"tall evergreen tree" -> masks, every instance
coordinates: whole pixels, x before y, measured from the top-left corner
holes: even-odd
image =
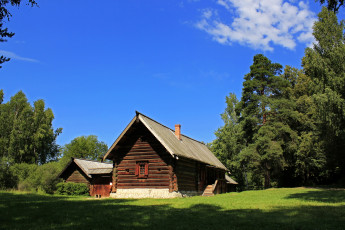
[[[285,116],[287,116],[281,108],[287,105],[288,101],[283,98],[282,93],[288,84],[288,82],[280,76],[283,67],[277,63],[272,63],[268,58],[261,54],[254,56],[253,64],[250,68],[250,73],[247,74],[244,79],[241,102],[238,104],[237,111],[240,112],[240,119],[244,132],[243,138],[246,142],[247,147],[239,154],[242,161],[248,165],[253,173],[253,180],[257,184],[261,184],[260,175],[264,177],[264,187],[270,187],[272,175],[278,177],[279,171],[283,169],[285,165],[284,154],[285,145],[284,140],[290,138],[293,134],[288,125],[284,123]]]
[[[320,140],[322,140],[323,148],[327,155],[327,160],[329,169],[332,174],[332,178],[337,179],[345,174],[345,82],[345,48],[344,25],[344,21],[339,22],[334,12],[328,10],[324,7],[318,15],[319,19],[314,25],[314,35],[316,42],[313,48],[307,48],[302,62],[305,73],[313,82],[315,89],[315,93],[313,96],[316,106],[317,122],[317,127],[320,134]]]
[[[271,63],[271,61],[262,54],[254,55],[253,61],[253,65],[250,66],[250,72],[244,78],[242,93],[242,97],[240,102],[237,107],[237,112],[241,111],[241,116],[240,120],[243,124],[243,126],[245,133],[245,138],[248,144],[253,142],[254,135],[263,124],[267,121],[267,117],[271,112],[269,106],[268,97],[274,90],[272,87],[275,82],[277,75],[281,73],[282,66],[277,63]]]

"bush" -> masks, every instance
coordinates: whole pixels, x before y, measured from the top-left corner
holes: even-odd
[[[10,171],[10,167],[4,162],[0,162],[0,189],[11,189],[16,187],[16,179]]]
[[[57,178],[58,174],[60,171],[60,165],[56,162],[52,162],[38,166],[34,164],[20,163],[22,164],[16,164],[10,167],[10,171],[14,178],[14,182],[18,190],[27,191],[34,191],[32,192],[42,191],[49,194],[53,194],[56,189],[56,184],[62,179]]]
[[[28,191],[33,190],[32,187],[28,181],[20,181],[17,186],[17,189],[20,191]]]
[[[36,190],[40,189],[49,194],[53,194],[56,189],[56,184],[62,180],[57,177],[60,171],[59,166],[57,162],[51,162],[46,164],[39,166],[35,173],[36,185]]]
[[[89,186],[86,184],[80,183],[66,182],[62,182],[60,183],[59,183],[55,186],[57,187],[56,194],[63,195],[89,195]]]
[[[37,165],[33,164],[22,163],[20,164],[15,164],[10,167],[10,173],[13,175],[14,181],[13,181],[18,189],[19,190],[23,191],[27,191],[32,190],[32,186],[30,182],[25,180],[34,174],[38,167]]]

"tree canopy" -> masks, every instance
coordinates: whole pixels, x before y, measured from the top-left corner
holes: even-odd
[[[329,172],[336,178],[340,175],[345,173],[345,156],[344,152],[345,146],[345,59],[345,39],[344,32],[345,26],[343,21],[339,22],[335,13],[324,8],[318,15],[319,19],[314,26],[314,36],[317,42],[315,43],[313,48],[307,48],[302,62],[305,73],[309,76],[313,83],[314,91],[312,97],[316,105],[316,116],[318,133],[324,151],[327,155],[327,160]]]
[[[24,93],[20,91],[12,97],[7,103],[3,103],[3,90],[0,90],[0,160],[8,164],[21,163],[27,163],[42,164],[57,159],[59,152],[59,147],[56,143],[57,136],[62,132],[61,128],[54,130],[52,124],[54,118],[54,114],[50,108],[45,109],[45,104],[43,100],[39,100],[35,101],[33,107],[28,101]]]
[[[90,136],[82,136],[74,138],[71,142],[63,146],[62,150],[61,148],[62,157],[60,160],[61,164],[65,165],[66,164],[70,161],[71,157],[82,158],[100,161],[108,149],[107,145],[103,142],[98,140],[97,136],[93,135],[88,135]]]
[[[302,63],[303,69],[299,70],[288,66],[282,72],[282,65],[272,62],[262,54],[255,55],[249,72],[244,78],[241,101],[237,100],[233,94],[226,98],[227,106],[222,116],[225,125],[216,131],[216,138],[210,145],[211,149],[230,170],[234,172],[234,176],[239,182],[254,188],[277,186],[293,186],[326,183],[337,183],[345,180],[345,65],[345,50],[344,21],[338,22],[334,9],[328,10],[325,6],[318,15],[318,19],[313,28],[313,32],[316,42],[312,48],[307,48]],[[343,3],[339,2],[337,10]]]
[[[335,13],[337,13],[342,5],[343,7],[344,5],[344,0],[317,0],[315,1],[320,1],[320,4],[324,4],[326,1],[327,5],[327,9],[334,12]]]

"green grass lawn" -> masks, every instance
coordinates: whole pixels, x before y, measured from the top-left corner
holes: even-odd
[[[258,191],[249,191],[238,193],[223,194],[212,197],[201,197],[166,199],[142,199],[138,200],[128,199],[96,199],[81,197],[54,196],[11,192],[0,192],[0,229],[7,229],[144,229],[267,229],[345,229],[345,190],[291,188],[287,189],[283,188]]]

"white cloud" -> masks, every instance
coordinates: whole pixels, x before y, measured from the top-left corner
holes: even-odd
[[[39,62],[38,60],[30,58],[22,57],[12,52],[3,50],[0,50],[0,56],[2,56],[2,55],[8,58],[19,60],[31,62]]]
[[[268,50],[273,50],[273,45],[279,45],[289,49],[294,49],[297,42],[309,45],[314,41],[312,33],[312,27],[315,20],[315,14],[309,10],[307,3],[301,1],[265,0],[217,0],[218,5],[225,9],[231,20],[229,23],[225,23],[220,17],[217,10],[213,9],[208,9],[204,10],[200,20],[195,25],[195,26],[211,35],[214,40],[222,44],[230,45],[235,42],[257,49]]]

